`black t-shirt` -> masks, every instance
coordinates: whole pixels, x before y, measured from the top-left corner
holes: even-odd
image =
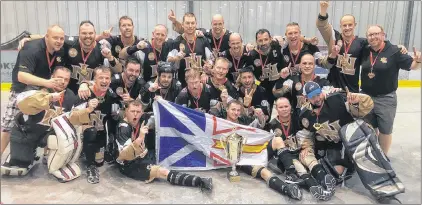
[[[118,36],[112,36],[109,38],[104,39],[100,41],[100,44],[107,46],[111,50],[112,54],[115,58],[119,58],[119,53],[124,47],[123,43],[121,39],[121,35],[116,35]],[[130,46],[134,45],[137,45],[141,39],[140,39],[136,36],[134,36],[135,40],[133,44]]]
[[[367,39],[361,38],[356,36],[351,45],[345,43],[341,35],[338,31],[334,30],[335,34],[335,45],[339,40],[343,40],[343,45],[340,50],[340,55],[344,55],[347,47],[348,50],[347,55],[349,55],[349,62],[355,70],[342,71],[341,66],[341,59],[337,58],[336,64],[331,68],[327,78],[334,87],[339,88],[343,88],[343,90],[347,86],[350,91],[355,93],[359,92],[359,87],[358,83],[360,75],[360,63],[361,57],[360,57],[362,49],[367,45]]]
[[[249,54],[246,50],[246,46],[244,46],[243,53],[243,55],[239,58],[241,59],[234,59],[230,52],[230,50],[228,49],[221,52],[220,56],[225,58],[229,60],[229,70],[226,76],[231,82],[236,82],[238,75],[239,77],[238,69],[244,68],[246,64],[247,64],[249,56]]]
[[[180,47],[184,48],[185,58],[190,56],[191,53],[195,53],[197,57],[198,56],[200,55],[202,60],[203,61],[201,65],[204,65],[204,62],[207,58],[207,54],[211,59],[211,51],[210,46],[207,39],[204,37],[197,37],[194,43],[192,44],[187,43],[187,42],[181,35],[176,38],[172,44],[172,48],[168,55],[171,56],[176,56],[179,51],[180,51]],[[176,76],[182,85],[182,87],[186,87],[185,77],[185,73],[186,65],[185,59],[183,59],[179,61],[178,71]],[[193,51],[190,50],[192,49]]]
[[[362,56],[361,87],[363,92],[368,94],[372,96],[382,95],[390,93],[397,90],[398,86],[398,79],[399,69],[410,70],[411,65],[413,61],[412,57],[406,54],[402,54],[399,49],[396,45],[392,45],[389,41],[385,41],[385,47],[379,54],[371,49],[367,47],[362,51]],[[373,72],[375,76],[371,79],[368,75],[371,71],[370,52],[371,52],[375,63],[373,68]]]
[[[128,55],[131,55],[139,60],[142,64],[142,78],[147,82],[151,80],[156,78],[158,74],[158,72],[157,67],[158,69],[157,63],[160,61],[166,61],[171,48],[169,48],[173,46],[173,41],[172,39],[168,39],[167,41],[163,43],[161,51],[156,50],[152,45],[150,42],[146,42],[148,46],[146,48],[139,50],[136,45],[134,45],[127,49]]]
[[[64,66],[65,64],[64,50],[62,47],[60,51],[52,53],[54,54],[52,55],[48,52],[48,57],[53,65],[49,66],[47,57],[46,52],[46,43],[44,38],[25,43],[25,46],[19,51],[16,62],[12,72],[12,86],[11,90],[19,93],[23,91],[27,85],[22,83],[18,81],[18,71],[29,73],[38,77],[46,79],[50,79],[51,75],[54,71],[54,67],[59,65]]]
[[[94,49],[90,52],[86,53],[81,49],[79,40],[79,36],[70,36],[65,39],[64,48],[67,60],[67,67],[72,70],[72,75],[68,86],[73,92],[77,93],[80,83],[93,80],[93,72],[95,68],[99,66],[104,64],[104,58],[101,52],[101,46],[98,42]]]
[[[314,55],[315,53],[319,53],[319,49],[317,46],[307,43],[303,43],[303,46],[302,46],[299,54],[297,55],[292,54],[290,51],[289,46],[288,46],[282,50],[286,66],[288,66],[290,62],[292,67],[291,72],[292,70],[292,75],[298,75],[300,72],[299,66],[301,59],[302,56],[306,54],[310,54]]]
[[[144,79],[140,78],[137,79],[131,87],[126,87],[126,86],[123,80],[122,73],[119,74],[114,74],[112,77],[110,87],[113,91],[113,92],[117,94],[116,89],[120,87],[121,88],[122,88],[126,94],[126,92],[124,89],[126,88],[129,94],[132,99],[136,99],[139,95],[140,94],[142,89],[145,89],[145,85],[146,83]],[[117,95],[120,100],[122,100],[122,98],[121,97]]]
[[[99,99],[99,105],[95,108],[93,112],[91,112],[89,116],[90,120],[89,125],[93,126],[97,131],[105,132],[106,130],[105,126],[107,121],[111,118],[112,118],[112,108],[113,104],[114,104],[118,105],[121,109],[122,106],[118,98],[117,94],[113,92],[111,88],[109,88],[103,98],[103,102],[102,103]],[[90,99],[98,98],[95,94],[91,88],[91,96],[87,99],[85,100],[78,97],[78,98],[75,103],[75,106],[79,106],[84,103],[87,103],[85,107],[88,107],[88,103]]]
[[[175,103],[193,109],[200,109],[203,111],[208,113],[210,109],[211,98],[210,85],[206,84],[204,84],[202,88],[201,94],[199,98],[200,99],[197,99],[190,94],[192,93],[189,92],[187,87],[183,88],[177,97],[175,101]]]

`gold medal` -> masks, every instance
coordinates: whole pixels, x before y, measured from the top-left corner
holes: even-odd
[[[115,52],[118,53],[121,51],[121,47],[118,45],[116,45],[115,48]]]
[[[88,75],[88,68],[87,70],[88,65],[86,64],[80,64],[81,66],[81,72],[80,73],[84,76]]]
[[[180,43],[179,46],[179,51],[183,51],[184,53],[185,49],[185,45],[182,43]]]
[[[148,55],[148,59],[151,61],[153,61],[155,59],[155,55],[154,52],[150,52]]]
[[[68,55],[73,58],[77,56],[78,52],[75,48],[71,48],[68,52]]]
[[[313,127],[314,127],[317,132],[320,128],[321,130],[321,126],[322,127],[320,123],[314,123]]]
[[[369,72],[371,73],[368,73],[368,77],[371,79],[375,77],[375,74],[373,72]]]

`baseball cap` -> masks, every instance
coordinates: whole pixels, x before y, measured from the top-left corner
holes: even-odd
[[[310,81],[312,82],[307,82],[304,87],[303,91],[303,95],[307,97],[309,99],[315,96],[320,94],[321,93],[321,89],[319,85],[317,83]]]

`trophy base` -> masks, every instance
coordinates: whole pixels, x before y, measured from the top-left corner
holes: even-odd
[[[231,171],[227,173],[227,178],[228,178],[230,182],[239,182],[241,178],[240,179],[240,175],[236,172]]]

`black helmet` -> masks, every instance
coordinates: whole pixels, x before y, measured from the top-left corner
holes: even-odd
[[[161,61],[159,62],[158,63],[158,75],[160,75],[162,73],[174,73],[175,69],[173,68],[172,63],[168,62],[165,62]]]

